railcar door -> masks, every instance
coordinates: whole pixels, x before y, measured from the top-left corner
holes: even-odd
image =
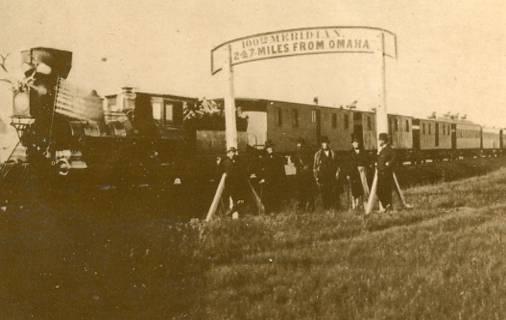
[[[364,145],[363,136],[364,136],[363,132],[362,117],[362,113],[358,112],[354,112],[353,115],[354,126],[353,129],[353,136],[357,138],[358,139],[361,146],[363,147]]]
[[[451,125],[451,149],[454,150],[457,148],[457,135],[456,124],[454,123],[452,124]]]
[[[480,139],[480,149],[483,149],[483,129],[484,128],[480,127],[480,131],[479,135]]]
[[[316,135],[316,139],[318,143],[319,144],[321,140],[321,113],[319,109],[316,109],[312,111],[312,119],[315,123]]]
[[[417,151],[420,150],[420,120],[418,119],[413,119],[412,122],[412,129],[413,149]]]
[[[436,122],[435,125],[435,146],[438,147],[439,145],[439,123]]]

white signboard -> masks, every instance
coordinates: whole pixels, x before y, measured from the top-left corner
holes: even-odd
[[[219,72],[227,60],[227,50],[230,45],[232,65],[236,65],[253,61],[301,55],[336,53],[359,53],[370,54],[383,52],[384,54],[393,58],[397,57],[396,35],[389,31],[379,28],[365,27],[317,27],[313,28],[302,28],[278,31],[253,35],[232,40],[215,47],[211,52],[211,70],[212,74]]]

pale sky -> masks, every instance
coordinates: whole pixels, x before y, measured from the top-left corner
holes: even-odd
[[[187,0],[56,1],[4,1],[0,2],[0,52],[12,52],[9,63],[12,69],[19,64],[18,50],[36,46],[49,46],[74,51],[74,60],[69,79],[82,86],[96,89],[102,94],[118,91],[121,86],[132,85],[143,91],[152,91],[201,97],[223,97],[223,74],[210,76],[210,50],[218,44],[237,37],[289,28],[323,26],[373,26],[391,30],[398,35],[398,61],[387,61],[388,112],[425,117],[433,111],[467,114],[469,119],[482,124],[506,127],[506,41],[505,33],[506,1],[500,0],[321,0],[317,1],[271,0],[221,0],[217,1]],[[237,66],[235,70],[236,96],[264,98],[310,103],[318,95],[321,105],[342,105],[357,100],[359,109],[368,109],[377,105],[380,86],[380,62],[369,55],[336,54],[296,57],[263,61]],[[0,114],[4,117],[10,113],[10,98],[4,87],[0,87]]]

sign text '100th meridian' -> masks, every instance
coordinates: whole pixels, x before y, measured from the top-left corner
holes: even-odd
[[[384,52],[387,56],[396,57],[396,50],[395,35],[388,31],[380,29],[364,27],[325,27],[321,28],[311,28],[295,29],[254,35],[230,41],[220,45],[212,50],[212,73],[220,72],[228,46],[230,45],[232,65],[259,60],[300,55],[327,53],[367,53]]]

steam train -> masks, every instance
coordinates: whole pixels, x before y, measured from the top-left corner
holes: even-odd
[[[277,145],[277,151],[284,153],[289,153],[294,150],[295,141],[299,138],[303,137],[310,146],[317,146],[321,136],[327,136],[333,149],[340,153],[346,153],[350,148],[351,136],[358,137],[366,151],[375,152],[377,141],[376,123],[375,112],[322,106],[315,104],[303,104],[272,100],[256,99],[238,99],[236,103],[244,116],[255,120],[248,123],[247,134],[250,139],[249,144],[255,144],[268,140],[274,141]],[[502,154],[504,148],[503,141],[504,137],[502,129],[482,126],[463,118],[452,117],[448,116],[439,118],[435,116],[425,119],[410,116],[394,114],[388,114],[388,132],[393,146],[403,161],[417,162],[427,160],[455,159],[465,157],[489,156]]]
[[[95,92],[85,94],[66,82],[72,63],[72,52],[54,49],[37,47],[22,52],[22,63],[26,67],[25,78],[15,90],[12,123],[18,133],[20,140],[17,150],[25,155],[23,161],[9,161],[2,166],[1,178],[5,178],[13,167],[24,166],[41,176],[40,181],[50,180],[47,176],[55,176],[61,179],[85,178],[80,180],[97,185],[108,183],[129,185],[134,184],[172,183],[212,175],[215,165],[214,158],[225,151],[224,122],[220,99],[213,101],[217,107],[217,117],[207,117],[207,123],[186,117],[194,111],[200,112],[201,103],[197,98],[134,91],[127,87],[117,94],[101,97]],[[365,149],[373,153],[376,147],[376,124],[374,112],[271,100],[236,98],[238,127],[239,149],[248,154],[262,148],[267,140],[274,141],[277,151],[288,156],[295,148],[295,141],[302,136],[310,146],[316,148],[321,137],[327,136],[333,149],[340,153],[348,152],[352,135],[360,139]],[[428,159],[434,160],[486,155],[500,155],[503,151],[503,130],[481,126],[464,119],[446,118],[421,119],[409,116],[389,114],[388,119],[390,137],[402,160],[414,163]]]

